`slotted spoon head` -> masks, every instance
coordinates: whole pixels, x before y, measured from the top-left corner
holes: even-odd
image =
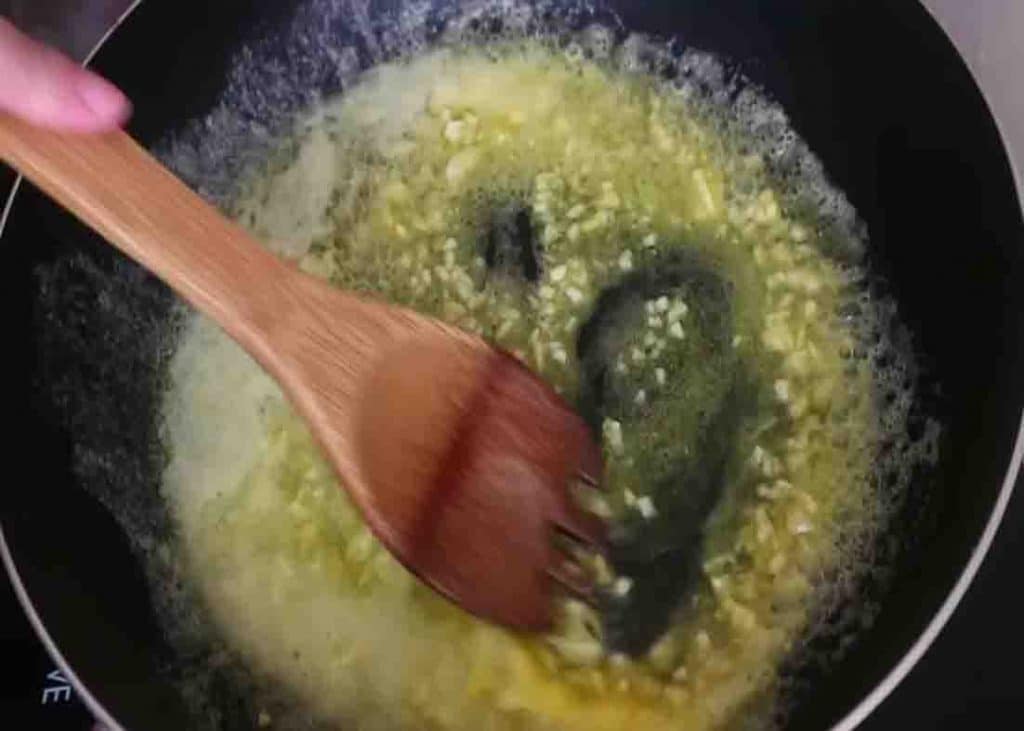
[[[560,529],[585,543],[603,544],[603,527],[574,504],[571,490],[577,475],[599,476],[600,459],[586,426],[564,401],[519,363],[474,337],[415,313],[340,291],[281,262],[174,177],[124,133],[85,137],[55,134],[0,113],[0,155],[126,254],[166,281],[191,304],[216,321],[276,379],[307,422],[373,531],[410,570],[475,614],[520,629],[543,629],[551,623],[553,586],[559,581],[581,594],[587,591],[565,555],[554,547],[553,533]]]
[[[365,511],[390,525],[376,532],[412,571],[473,614],[521,630],[544,630],[552,625],[555,597],[560,591],[584,597],[594,592],[588,577],[554,541],[557,533],[565,533],[581,545],[602,551],[606,540],[605,525],[578,505],[572,491],[575,484],[599,485],[602,459],[588,427],[561,397],[509,354],[448,339],[410,344],[374,376],[373,398],[362,421],[362,457],[371,497]]]

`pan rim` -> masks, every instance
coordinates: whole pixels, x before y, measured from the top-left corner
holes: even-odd
[[[1024,412],[1022,416],[1010,462],[1003,480],[1003,484],[989,519],[971,555],[958,580],[919,637],[883,679],[844,717],[830,731],[852,731],[862,724],[899,686],[936,642],[968,592],[996,539],[1019,479],[1024,458]],[[941,31],[963,62],[994,124],[1011,168],[1015,192],[1018,204],[1024,213],[1024,170],[1020,167],[1017,153],[1008,136],[1004,122],[998,115],[988,92],[958,43],[933,9],[919,0],[920,5]]]
[[[892,695],[939,638],[969,590],[995,541],[1016,487],[1024,457],[1024,411],[1022,411],[1013,451],[1000,491],[986,525],[958,579],[928,624],[898,662],[889,671],[850,711],[831,727],[831,731],[853,731],[871,716],[884,701]],[[34,630],[50,657],[59,667],[93,717],[110,731],[127,731],[96,698],[78,677],[53,640],[41,619],[24,585],[7,542],[0,518],[0,557],[17,598]],[[1017,202],[1024,216],[1024,169],[1020,168],[1014,148],[983,84],[956,41],[931,8],[921,1],[917,0],[918,4],[939,28],[964,64],[992,119],[1012,170]],[[106,43],[130,15],[138,9],[144,0],[132,0],[131,4],[114,22],[86,55],[82,65],[88,66]],[[20,173],[14,181],[0,216],[0,241],[5,231],[7,222],[23,179]]]
[[[96,722],[107,728],[103,731],[127,731],[99,701],[79,678],[50,635],[27,592],[8,545],[0,519],[0,557],[16,596],[24,611],[30,624],[50,657],[60,669]],[[87,67],[96,55],[122,24],[141,4],[143,0],[132,0],[131,4],[119,15],[88,53],[81,64]],[[12,186],[0,217],[0,241],[3,236],[9,216],[24,177],[18,174]]]

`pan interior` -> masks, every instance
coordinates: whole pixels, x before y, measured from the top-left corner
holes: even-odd
[[[858,624],[870,622],[871,607],[843,602],[875,559],[871,546],[916,467],[934,459],[938,428],[931,423],[915,442],[907,435],[916,377],[891,302],[874,294],[861,263],[864,244],[860,222],[776,107],[708,53],[671,54],[658,42],[593,23],[576,32],[522,6],[498,5],[452,20],[433,46],[371,69],[338,100],[303,114],[278,149],[246,172],[230,210],[273,248],[342,287],[379,294],[494,339],[534,367],[581,407],[605,442],[609,505],[616,535],[605,604],[598,612],[569,601],[554,635],[529,642],[473,622],[417,585],[368,534],[301,426],[265,377],[206,323],[189,323],[172,366],[166,425],[170,460],[164,487],[182,532],[182,560],[218,626],[249,667],[300,697],[326,721],[358,718],[361,726],[619,727],[625,714],[646,727],[738,725],[770,721],[777,712],[780,659],[796,656],[832,607],[847,606]],[[267,717],[293,723],[275,696],[254,702]],[[207,124],[207,139],[219,140],[221,129]],[[181,169],[181,146],[168,159]]]

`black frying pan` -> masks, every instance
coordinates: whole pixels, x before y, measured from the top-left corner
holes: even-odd
[[[959,55],[916,0],[868,3],[855,0],[617,0],[607,3],[626,27],[722,54],[784,106],[797,129],[868,224],[872,265],[889,282],[924,368],[923,406],[945,426],[937,469],[918,476],[882,550],[894,560],[890,577],[866,582],[860,597],[881,603],[877,622],[827,667],[794,661],[791,728],[819,729],[860,719],[893,687],[927,644],[922,634],[944,623],[972,575],[1016,477],[1024,388],[1024,230],[1009,163],[993,118]],[[200,725],[176,689],[179,678],[200,666],[208,649],[172,650],[164,637],[138,558],[170,530],[157,493],[161,457],[154,418],[173,298],[161,284],[124,260],[28,186],[21,186],[4,227],[3,312],[9,434],[5,460],[9,478],[0,500],[5,557],[32,617],[87,691],[96,711],[131,729],[184,729]],[[324,27],[346,44],[356,39],[363,68],[389,54],[391,14],[407,4],[396,0],[282,2],[151,0],[137,9],[100,50],[94,64],[127,91],[137,105],[130,131],[147,144],[195,133],[186,122],[211,111],[228,85],[229,63],[243,45],[258,39],[256,58],[274,62],[295,85],[279,84],[262,100],[242,107],[242,117],[271,129],[317,91],[336,90],[346,78],[335,57],[297,52],[295,11],[319,13]],[[244,691],[213,676],[207,683],[217,705],[216,727],[229,729],[253,726]],[[228,145],[217,160],[197,161],[229,176],[240,159]],[[454,2],[435,2],[437,28]],[[360,39],[352,20],[369,21],[372,33]]]

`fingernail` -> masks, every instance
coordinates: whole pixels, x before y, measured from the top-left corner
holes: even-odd
[[[131,104],[125,95],[111,83],[99,76],[91,72],[81,74],[76,84],[76,90],[80,98],[98,120],[108,123],[112,126],[116,126],[126,121],[131,111]]]

